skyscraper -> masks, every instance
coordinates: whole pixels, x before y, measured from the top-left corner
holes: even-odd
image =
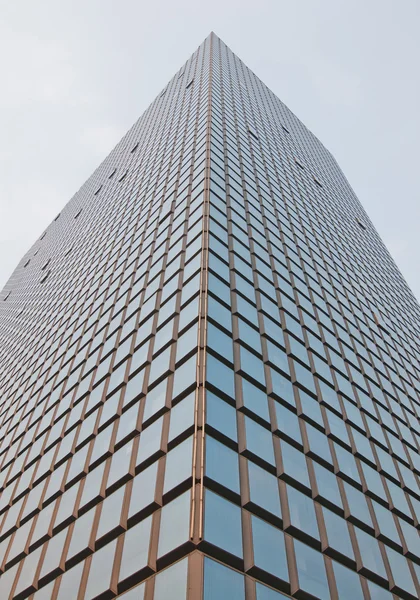
[[[79,600],[120,597],[126,600],[280,600],[285,597],[305,599],[380,600],[420,597],[420,460],[419,306],[333,157],[276,96],[212,33],[23,257],[0,296],[0,599]]]

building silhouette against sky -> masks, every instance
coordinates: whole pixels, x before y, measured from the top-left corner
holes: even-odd
[[[359,600],[416,599],[420,594],[420,460],[419,306],[331,154],[256,76],[212,33],[23,257],[0,296],[0,599],[77,600],[120,597],[126,600],[279,600],[283,598]]]

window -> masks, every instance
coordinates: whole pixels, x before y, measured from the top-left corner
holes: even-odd
[[[241,509],[237,506],[209,490],[206,490],[205,497],[204,539],[211,544],[235,556],[242,557],[242,537],[241,514]]]
[[[273,441],[273,437],[270,431],[264,428],[248,417],[245,417],[246,447],[246,454],[250,454],[254,455],[254,458],[261,460],[271,465],[275,464]]]
[[[93,598],[109,590],[116,592],[116,589],[111,586],[112,575],[114,562],[114,558],[117,541],[115,540],[93,554],[90,566],[88,580],[85,595],[88,598]]]
[[[302,485],[307,488],[310,488],[310,485],[305,456],[304,454],[289,444],[281,440],[281,446],[283,469],[283,473],[282,478],[287,479],[285,480],[291,479],[297,483]]]
[[[354,557],[348,526],[345,520],[329,510],[323,509],[324,520],[327,533],[329,554],[334,557],[334,552],[338,552],[343,556],[352,559],[353,561]]]
[[[206,463],[205,472],[207,477],[228,489],[238,494],[240,493],[239,474],[239,467],[238,454],[210,436],[206,436]]]
[[[364,598],[360,580],[358,574],[334,561],[333,566],[338,594],[338,598],[341,600],[363,600]]]
[[[254,511],[258,513],[261,509],[281,519],[281,509],[279,493],[279,484],[276,476],[270,474],[265,470],[259,467],[252,462],[248,460],[249,487],[250,491],[250,504],[254,507]]]
[[[287,491],[290,520],[290,529],[292,529],[294,533],[300,537],[309,536],[319,541],[319,535],[315,510],[313,500],[306,496],[291,486],[287,486]]]
[[[288,563],[285,548],[284,535],[282,531],[274,527],[252,515],[252,530],[254,553],[254,564],[258,572],[259,568],[285,582],[289,582],[289,577],[287,565]]]
[[[280,600],[288,597],[283,594],[257,582],[256,585],[256,600]]]
[[[270,422],[267,394],[248,381],[242,378],[241,380],[242,390],[242,394],[243,412],[250,412],[260,417],[265,421],[269,423]]]
[[[204,561],[204,595],[203,600],[220,600],[225,597],[231,600],[245,600],[245,583],[243,575],[205,556]]]
[[[373,537],[358,528],[355,528],[356,537],[362,559],[363,566],[362,573],[367,570],[371,573],[375,574],[387,579],[387,577],[385,569],[377,540]]]
[[[163,507],[161,514],[160,534],[158,548],[158,558],[163,556],[187,542],[189,538],[190,512],[190,490]]]
[[[172,600],[175,598],[181,600],[186,600],[187,588],[188,559],[183,559],[170,567],[157,574],[155,581],[154,593],[153,600]]]
[[[294,539],[294,544],[298,575],[299,589],[322,599],[326,600],[330,599],[329,587],[325,569],[324,559],[321,553]]]
[[[141,522],[127,531],[124,536],[124,540],[119,577],[120,582],[127,580],[127,587],[129,587],[129,582],[128,578],[132,578],[136,574],[143,572],[147,573],[147,569],[149,548],[152,517]]]
[[[207,424],[213,429],[235,442],[237,441],[237,433],[236,410],[230,405],[223,400],[208,391],[206,393],[206,412]]]

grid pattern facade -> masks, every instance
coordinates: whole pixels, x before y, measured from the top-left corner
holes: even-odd
[[[0,296],[0,487],[0,597],[5,599],[64,600],[120,597],[126,600],[278,600],[282,598],[362,600],[420,597],[420,445],[419,306],[335,161],[318,140],[215,35],[211,34],[23,258]]]

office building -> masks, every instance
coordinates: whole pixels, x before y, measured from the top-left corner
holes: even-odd
[[[116,597],[128,600],[281,600],[285,598],[359,600],[416,599],[420,594],[420,460],[419,306],[332,155],[283,103],[214,35],[209,36],[23,257],[0,296],[0,599],[87,600]]]

